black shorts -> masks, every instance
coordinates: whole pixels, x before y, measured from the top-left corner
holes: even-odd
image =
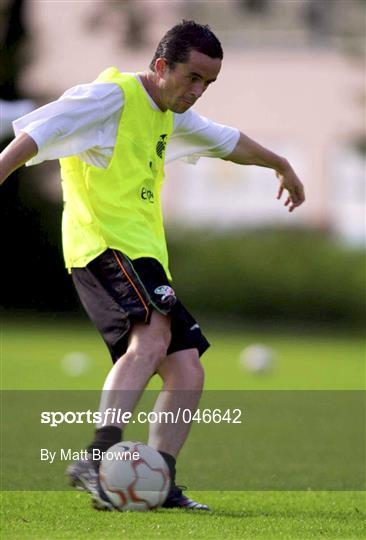
[[[170,285],[162,265],[156,260],[152,258],[140,258],[133,261],[117,250],[108,249],[83,268],[72,268],[72,275],[73,281],[81,301],[88,315],[101,334],[110,352],[114,363],[127,349],[129,332],[133,323],[142,321],[149,324],[153,309],[163,314],[171,316],[171,331],[172,337],[167,354],[186,349],[197,348],[200,356],[208,349],[209,344],[196,321],[177,298]]]

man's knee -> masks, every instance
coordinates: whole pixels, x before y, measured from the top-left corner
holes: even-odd
[[[194,390],[202,390],[204,383],[204,370],[199,357],[197,349],[191,349],[187,350],[179,351],[168,356],[161,365],[158,370],[160,375],[167,384],[175,388]]]
[[[135,363],[136,367],[144,365],[151,367],[152,372],[156,371],[160,363],[165,356],[169,345],[164,338],[157,337],[154,341],[146,341],[142,340],[139,342],[131,344],[128,348],[126,354],[130,361]]]
[[[193,353],[189,355],[189,360],[188,358],[185,367],[185,380],[189,388],[200,389],[203,387],[204,381],[204,369],[200,361],[198,350],[194,349]]]
[[[150,325],[136,324],[131,331],[127,353],[133,359],[139,363],[148,363],[155,370],[161,361],[166,355],[171,340],[170,323],[168,318],[154,312],[151,321]]]

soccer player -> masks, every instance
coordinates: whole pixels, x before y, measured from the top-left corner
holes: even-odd
[[[164,174],[164,162],[186,156],[194,160],[201,156],[216,157],[244,165],[256,165],[273,169],[279,180],[278,199],[286,189],[285,205],[291,212],[305,201],[303,186],[288,161],[265,148],[234,128],[218,124],[194,112],[191,108],[218,77],[223,57],[220,42],[208,26],[191,21],[184,21],[169,30],[159,43],[148,70],[140,73],[122,73],[116,68],[108,68],[92,83],[72,87],[58,100],[38,109],[14,122],[16,137],[1,154],[1,182],[24,163],[31,165],[50,159],[60,159],[62,183],[65,204],[62,224],[64,257],[83,306],[108,346],[113,362],[103,388],[99,411],[106,416],[114,408],[131,412],[150,378],[157,372],[164,383],[153,410],[177,412],[179,408],[193,411],[197,408],[205,376],[199,359],[209,345],[198,324],[177,298],[171,284],[160,202],[160,191]],[[166,461],[171,473],[172,487],[164,506],[208,510],[207,506],[185,496],[175,481],[176,458],[188,435],[189,424],[179,423],[151,423],[148,443],[159,451]],[[124,426],[111,418],[110,424],[97,426],[94,439],[88,448],[88,458],[74,463],[67,469],[72,484],[89,492],[96,508],[111,508],[98,483],[98,464],[92,459],[93,449],[106,450],[121,439]]]

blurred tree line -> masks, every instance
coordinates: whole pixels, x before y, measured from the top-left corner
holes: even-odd
[[[292,228],[276,228],[250,231],[238,230],[220,234],[207,230],[181,232],[171,237],[170,248],[171,270],[175,280],[178,294],[194,311],[223,319],[230,317],[254,322],[277,321],[317,325],[338,324],[347,328],[353,327],[364,328],[366,312],[366,290],[365,286],[366,268],[365,249],[348,247],[324,231]]]

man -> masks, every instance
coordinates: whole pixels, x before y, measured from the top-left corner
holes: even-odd
[[[278,199],[287,190],[285,205],[291,212],[304,201],[304,188],[287,160],[266,149],[235,129],[212,122],[189,110],[216,79],[220,71],[223,55],[221,44],[209,28],[191,21],[184,21],[169,30],[159,43],[149,70],[138,74],[121,73],[115,67],[105,70],[94,83],[72,88],[57,101],[32,112],[14,123],[17,138],[2,152],[0,180],[4,181],[11,172],[26,162],[33,164],[49,159],[60,158],[65,207],[63,217],[63,244],[65,260],[85,309],[101,333],[110,351],[114,364],[105,381],[100,406],[102,415],[110,408],[132,411],[150,378],[156,373],[163,379],[163,388],[155,405],[155,411],[195,410],[201,394],[204,376],[200,358],[209,345],[196,322],[176,297],[171,285],[160,203],[160,190],[164,173],[164,156],[168,160],[186,156],[196,159],[200,156],[218,157],[240,164],[257,165],[274,169],[280,181]],[[190,500],[175,483],[176,458],[188,435],[189,424],[150,424],[148,443],[159,451],[169,466],[173,486],[164,506],[207,510],[208,506]],[[116,422],[97,428],[94,440],[88,448],[88,459],[71,464],[68,471],[72,484],[89,492],[96,508],[112,508],[98,484],[98,464],[92,460],[92,449],[106,450],[121,439],[123,426]]]

